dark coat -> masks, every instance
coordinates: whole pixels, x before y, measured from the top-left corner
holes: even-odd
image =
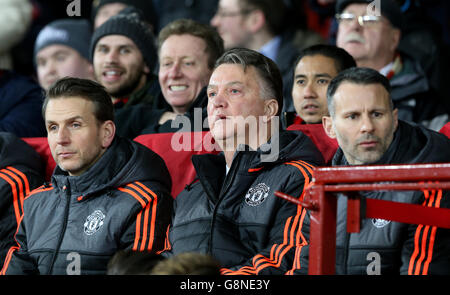
[[[229,171],[226,175],[226,166],[223,154],[215,155],[208,154],[193,156],[192,160],[199,179],[179,194],[174,203],[174,214],[169,235],[170,251],[164,253],[168,256],[190,251],[212,254],[222,265],[224,274],[283,274],[293,269],[293,258],[305,241],[298,235],[303,212],[297,210],[297,206],[275,196],[273,191],[283,191],[299,198],[310,181],[313,165],[323,165],[323,160],[319,152],[307,136],[297,131],[282,131],[279,137],[279,154],[272,162],[263,160],[264,153],[259,149],[255,151],[237,151]],[[270,143],[270,151],[274,153],[277,140]]]
[[[336,274],[343,274],[364,275],[372,271],[374,253],[378,258],[380,274],[442,274],[450,274],[450,230],[425,226],[412,225],[379,219],[363,219],[360,233],[346,233],[346,210],[347,198],[343,195],[338,195],[336,255]],[[450,140],[442,134],[430,130],[419,125],[413,125],[400,121],[393,140],[388,150],[375,165],[390,164],[405,164],[450,162]],[[425,193],[418,191],[372,191],[368,192],[359,192],[365,197],[435,207],[450,208],[450,194],[446,191],[429,191]],[[338,149],[333,160],[333,166],[349,165],[341,149]],[[306,274],[308,262],[308,249],[306,246],[302,251],[301,269],[298,271]],[[309,215],[306,216],[302,232],[305,237],[309,237]],[[420,237],[420,242],[414,240]]]
[[[29,77],[23,76],[10,71],[6,71],[0,70],[0,131],[10,132],[19,137],[41,137],[46,136],[46,130],[41,110],[44,98],[44,93],[40,86]]]
[[[198,96],[185,114],[177,116],[177,118],[173,123],[173,120],[169,120],[160,125],[159,121],[162,115],[168,111],[173,111],[170,107],[162,109],[155,109],[149,106],[138,105],[116,112],[116,118],[117,134],[124,137],[132,139],[143,134],[164,133],[182,131],[192,132],[195,131],[208,131],[209,129],[208,125],[203,126],[203,122],[207,116],[207,112],[206,108],[208,99],[206,93],[206,87],[199,94]],[[198,119],[194,117],[200,115]],[[161,93],[161,99],[164,100]],[[198,121],[197,126],[195,123]]]
[[[435,89],[427,77],[420,63],[410,57],[406,53],[402,53],[401,56],[403,64],[402,70],[398,74],[394,75],[390,81],[392,89],[391,95],[394,105],[398,110],[398,118],[405,121],[421,124],[433,130],[438,131],[449,119],[450,114],[442,100],[449,98],[440,97],[440,91]]]
[[[83,274],[105,274],[108,261],[118,250],[129,249],[155,252],[162,249],[164,245],[165,235],[172,211],[171,182],[169,173],[162,159],[149,149],[133,141],[116,137],[113,143],[99,160],[81,176],[71,176],[57,167],[52,177],[51,183],[35,190],[25,199],[23,219],[16,237],[18,244],[10,249],[9,258],[5,262],[2,273],[11,274],[68,274],[72,272]]]
[[[23,202],[25,197],[34,189],[44,183],[44,167],[41,159],[39,155],[34,149],[11,133],[0,132],[0,230],[0,265],[2,265],[9,248],[15,244],[14,235],[17,229],[23,210]]]
[[[281,42],[275,61],[279,69],[282,76],[283,82],[283,98],[284,96],[282,112],[296,112],[293,104],[292,93],[293,80],[295,63],[299,55],[299,49],[294,45],[293,40],[293,32],[288,31],[281,36]]]

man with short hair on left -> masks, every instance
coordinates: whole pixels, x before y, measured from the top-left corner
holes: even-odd
[[[105,274],[108,261],[118,250],[127,249],[142,251],[156,252],[162,249],[172,210],[171,185],[171,178],[163,160],[149,149],[133,141],[115,136],[115,131],[113,107],[111,98],[102,86],[93,81],[75,78],[63,78],[54,84],[49,90],[43,106],[43,113],[48,135],[48,141],[52,155],[57,165],[50,182],[35,190],[25,199],[23,217],[16,235],[17,244],[9,249],[1,274]]]

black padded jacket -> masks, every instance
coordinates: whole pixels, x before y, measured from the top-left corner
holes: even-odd
[[[450,274],[450,230],[428,226],[408,224],[380,219],[362,219],[360,233],[347,233],[346,226],[347,196],[340,194],[338,198],[336,254],[336,274],[350,274],[355,275],[378,274],[384,275],[391,274]],[[396,164],[435,163],[450,162],[450,140],[445,136],[421,126],[400,121],[395,133],[393,141],[383,156],[373,165]],[[441,208],[450,208],[450,195],[448,191],[434,190],[425,190],[423,191],[381,191],[359,192],[363,197]],[[338,149],[332,161],[333,166],[349,165],[341,149]],[[302,254],[302,268],[300,272],[306,273],[308,262],[308,251],[306,247]],[[305,220],[303,234],[309,238],[309,216]]]
[[[109,259],[116,251],[124,249],[155,252],[163,248],[165,236],[172,212],[171,183],[170,176],[162,159],[149,149],[133,141],[116,137],[106,152],[96,163],[80,176],[69,176],[57,166],[52,177],[51,183],[35,190],[25,199],[23,220],[16,236],[17,244],[10,249],[2,270],[2,274],[105,274]]]
[[[2,265],[8,251],[15,243],[14,236],[21,218],[23,211],[23,205],[24,199],[31,191],[44,183],[44,165],[38,153],[31,147],[13,134],[5,132],[0,132],[0,265]]]
[[[256,151],[242,150],[235,153],[229,172],[226,175],[226,164],[223,154],[215,155],[209,154],[193,156],[192,160],[198,176],[198,181],[193,183],[178,195],[174,203],[174,215],[169,235],[169,250],[163,253],[170,255],[191,251],[211,254],[222,264],[222,274],[284,274],[292,271],[295,266],[294,260],[295,254],[306,242],[300,234],[301,222],[304,217],[304,211],[298,210],[297,206],[275,196],[274,191],[286,192],[298,198],[303,194],[304,189],[311,180],[313,166],[323,164],[322,156],[310,139],[300,131],[282,131],[277,139],[271,141],[269,145]]]

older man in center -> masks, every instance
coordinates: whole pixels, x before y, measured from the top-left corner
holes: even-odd
[[[274,191],[280,190],[289,192],[296,197],[301,197],[305,186],[311,181],[311,174],[313,166],[322,164],[323,159],[313,143],[303,133],[291,131],[280,131],[278,122],[283,100],[282,80],[281,75],[275,63],[263,55],[250,49],[236,48],[228,51],[217,61],[207,88],[208,102],[208,120],[211,133],[223,152],[217,155],[206,154],[193,156],[192,161],[199,179],[187,187],[175,200],[175,209],[168,238],[171,248],[165,252],[168,256],[184,252],[198,252],[210,254],[222,264],[222,274],[283,274],[291,272],[295,267],[294,254],[306,243],[298,233],[301,227],[301,222],[304,212],[295,206],[276,197]]]

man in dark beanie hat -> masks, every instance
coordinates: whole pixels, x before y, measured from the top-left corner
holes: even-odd
[[[124,14],[120,13],[112,17],[95,30],[91,40],[90,49],[90,54],[93,61],[96,80],[105,87],[112,97],[116,109],[142,103],[151,104],[157,108],[155,97],[160,93],[160,87],[154,71],[157,61],[157,56],[154,37],[148,25],[141,19],[137,13],[132,13]]]
[[[94,72],[90,56],[89,48],[92,35],[92,30],[91,25],[88,20],[82,19],[60,19],[52,22],[45,26],[39,33],[35,42],[34,51],[34,57],[38,79],[39,83],[43,89],[48,90],[53,83],[59,79],[67,76],[94,80]]]
[[[378,71],[389,79],[392,87],[392,98],[395,106],[398,110],[398,117],[403,120],[418,123],[437,131],[448,121],[449,116],[446,112],[443,102],[437,93],[438,89],[431,89],[429,81],[421,64],[408,52],[400,50],[399,45],[401,37],[401,31],[404,26],[402,13],[398,4],[395,0],[337,0],[336,5],[336,17],[339,24],[337,34],[336,45],[344,49],[354,57],[358,67],[368,67]]]

